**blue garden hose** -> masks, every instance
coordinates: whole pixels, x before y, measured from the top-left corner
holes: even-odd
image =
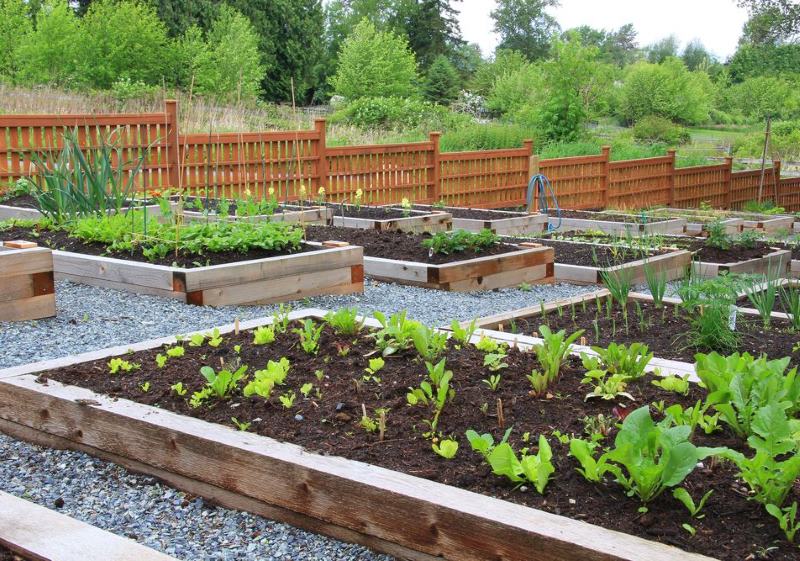
[[[556,226],[548,221],[548,232],[559,229],[562,224],[561,210],[558,205],[557,199],[549,179],[544,174],[537,174],[529,181],[526,200],[527,206],[529,212],[534,202],[534,196],[538,196],[539,211],[549,216],[550,206],[548,202],[548,191],[552,200],[553,208],[555,209],[558,220]]]

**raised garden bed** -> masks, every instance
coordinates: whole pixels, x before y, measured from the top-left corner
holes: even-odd
[[[452,215],[452,229],[461,229],[472,232],[479,232],[483,229],[487,229],[498,235],[517,235],[532,234],[544,231],[547,227],[548,221],[546,215],[535,213],[467,208],[459,207],[435,207],[427,205],[414,205],[412,209],[423,211],[441,211]]]
[[[50,249],[37,247],[35,243],[18,240],[0,244],[0,321],[18,321],[40,319],[56,315],[53,256]]]
[[[634,215],[605,212],[564,210],[550,210],[549,215],[549,223],[551,228],[557,228],[561,230],[592,230],[619,235],[628,234],[632,235],[653,234],[677,234],[683,232],[687,221],[681,218],[651,218]]]
[[[338,227],[361,229],[371,229],[383,231],[400,231],[414,233],[433,233],[452,230],[452,216],[446,212],[434,211],[430,212],[372,206],[359,206],[329,203],[328,208],[334,212],[329,224]]]
[[[126,538],[121,537],[24,500],[0,491],[0,560],[8,561],[21,559],[27,561],[176,561],[173,557],[155,551]]]
[[[736,253],[732,251],[714,252],[710,255],[709,247],[697,253],[692,263],[693,274],[706,278],[717,276],[721,273],[736,274],[760,274],[778,276],[788,276],[791,259],[791,251],[773,248],[760,251],[761,256],[749,257],[745,254],[740,258],[736,257]]]
[[[553,248],[555,252],[554,272],[556,281],[584,284],[601,284],[603,280],[603,273],[618,273],[623,275],[635,284],[642,283],[646,280],[645,270],[649,267],[658,274],[665,274],[669,281],[684,277],[691,261],[691,254],[685,250],[668,249],[644,251],[627,247],[543,238],[533,238],[525,240]]]
[[[679,308],[676,299],[665,299],[663,308],[656,309],[649,295],[631,293],[629,299],[627,332],[622,311],[614,305],[609,316],[606,310],[609,291],[603,290],[544,306],[533,306],[478,319],[475,326],[486,329],[506,332],[510,334],[525,335],[537,334],[540,325],[548,324],[552,330],[565,329],[571,333],[582,328],[588,345],[606,346],[612,342],[627,344],[643,341],[659,358],[689,363],[693,363],[696,352],[708,352],[713,349],[699,349],[690,347],[687,335],[690,331],[689,317]],[[740,334],[739,350],[757,356],[764,354],[775,359],[790,356],[795,364],[800,358],[800,349],[794,350],[799,335],[792,331],[788,322],[777,318],[770,330],[765,330],[761,319],[752,314],[744,314],[737,319],[736,329]],[[597,314],[598,304],[604,309]],[[543,307],[547,319],[542,319]]]
[[[37,221],[43,219],[44,215],[39,211],[35,199],[29,195],[21,195],[0,201],[0,221],[13,220],[30,220]],[[146,205],[144,206],[137,206],[138,209],[146,209],[149,215],[158,216],[162,213],[159,205]],[[128,208],[123,208],[121,212],[127,212]]]
[[[502,243],[480,252],[466,251],[447,255],[433,254],[421,244],[427,236],[396,231],[382,231],[340,228],[311,227],[305,231],[310,240],[338,239],[364,248],[364,273],[374,279],[428,288],[451,291],[476,291],[518,286],[523,283],[553,283],[553,251],[549,248]]]
[[[717,223],[721,225],[725,233],[729,235],[735,235],[742,231],[744,223],[744,219],[740,217],[729,216],[723,211],[696,209],[682,209],[666,207],[653,208],[645,211],[652,216],[663,218],[682,218],[688,220],[684,228],[684,233],[691,236],[707,236],[709,231],[708,228],[711,224]]]
[[[176,343],[173,337],[127,347],[0,371],[0,427],[5,432],[32,440],[83,450],[161,478],[192,493],[381,550],[401,558],[430,561],[439,558],[474,561],[487,559],[530,560],[532,550],[538,559],[571,561],[577,559],[677,561],[709,559],[688,549],[731,561],[774,545],[771,560],[794,559],[795,552],[760,506],[733,490],[735,468],[719,461],[694,470],[685,483],[694,495],[715,488],[702,519],[691,519],[684,508],[667,493],[649,503],[648,515],[638,512],[639,504],[614,483],[589,484],[575,470],[577,464],[551,434],[555,426],[564,434],[584,434],[583,415],[612,414],[615,402],[584,400],[576,360],[568,361],[550,399],[530,398],[524,375],[538,366],[534,354],[509,349],[502,384],[495,393],[484,385],[483,355],[474,348],[447,349],[447,363],[454,371],[455,396],[442,412],[439,429],[463,441],[455,460],[440,459],[420,433],[425,409],[405,405],[406,387],[419,385],[420,373],[412,350],[387,359],[383,383],[361,382],[369,391],[355,392],[351,378],[360,379],[375,341],[368,337],[338,337],[326,328],[318,356],[305,355],[292,335],[281,336],[269,347],[253,348],[253,333],[230,334],[231,326],[218,330],[225,341],[214,350],[214,363],[233,357],[232,345],[242,345],[236,353],[245,364],[286,357],[292,365],[286,387],[295,390],[310,381],[321,386],[322,396],[299,397],[289,410],[257,397],[231,399],[240,405],[233,409],[223,404],[192,409],[169,388],[179,380],[197,390],[197,367],[206,361],[207,345],[184,349],[193,378],[175,367],[156,369],[153,357]],[[491,432],[498,440],[504,431],[494,414],[498,398],[504,405],[505,426],[514,426],[510,441],[516,448],[524,445],[524,433],[547,435],[554,452],[555,475],[543,496],[494,475],[462,437],[467,428]],[[638,404],[663,400],[688,407],[703,396],[696,386],[684,397],[659,390],[645,379],[628,387]],[[380,407],[388,407],[385,438],[361,428],[362,404],[370,416]],[[141,370],[111,378],[106,364],[113,355],[143,364]],[[729,433],[694,437],[699,445],[731,445]],[[231,410],[241,422],[253,420],[248,432],[232,430]],[[680,527],[687,520],[698,530],[693,537]],[[483,400],[491,401],[490,416],[479,412]],[[261,320],[241,325],[244,330],[270,321]],[[352,348],[346,358],[336,349],[337,345]],[[152,384],[146,393],[139,386],[146,380]],[[322,369],[322,383],[312,372]]]
[[[184,221],[189,222],[197,221],[236,220],[257,222],[262,221],[268,221],[323,225],[329,223],[332,215],[332,208],[318,205],[310,206],[303,206],[287,204],[276,204],[272,213],[265,213],[257,210],[254,214],[247,213],[247,208],[239,209],[237,201],[228,201],[227,215],[223,216],[218,214],[219,200],[215,199],[206,199],[202,197],[185,197],[182,213]],[[196,207],[201,206],[206,210],[200,210]],[[173,197],[173,204],[179,199]]]

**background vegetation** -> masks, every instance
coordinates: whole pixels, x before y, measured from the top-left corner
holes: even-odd
[[[632,24],[606,31],[585,26],[563,31],[549,12],[557,0],[499,0],[491,18],[501,44],[489,58],[461,38],[457,17],[458,0],[125,0],[0,0],[0,112],[54,112],[53,105],[76,105],[89,110],[148,110],[169,95],[183,100],[185,126],[192,131],[307,127],[316,112],[288,112],[281,104],[331,107],[329,140],[334,144],[423,140],[430,130],[441,130],[443,150],[489,149],[520,145],[524,138],[534,138],[540,153],[551,156],[595,153],[602,144],[612,144],[614,159],[658,154],[677,145],[680,165],[700,163],[708,156],[734,155],[753,158],[762,155],[764,120],[774,120],[770,156],[787,160],[800,158],[800,6],[783,0],[738,0],[751,12],[736,52],[728,61],[717,60],[697,39],[682,47],[673,35],[651,45],[639,45]]]

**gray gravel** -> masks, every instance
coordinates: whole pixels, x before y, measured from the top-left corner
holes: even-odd
[[[51,319],[17,323],[0,322],[0,368],[79,353],[212,327],[232,322],[237,318],[243,320],[272,315],[276,306],[212,308],[189,306],[173,300],[133,294],[61,281],[57,283],[58,317]],[[370,314],[377,310],[388,314],[406,309],[410,316],[432,326],[447,325],[452,319],[465,320],[538,304],[542,300],[549,301],[585,292],[591,287],[564,284],[533,286],[529,290],[509,289],[469,294],[453,293],[368,281],[363,295],[328,296],[307,299],[293,303],[294,308],[310,307],[333,309],[349,306]]]
[[[282,561],[389,560],[387,556],[249,514],[214,507],[145,476],[132,474],[120,467],[80,453],[41,448],[0,435],[0,488],[91,524],[134,539],[146,545],[185,560],[278,560]],[[188,306],[174,301],[64,282],[57,283],[58,318],[18,323],[0,322],[0,368],[191,331],[272,314],[276,306],[211,308]],[[470,294],[449,293],[368,281],[364,295],[311,298],[294,303],[295,308],[310,307],[334,309],[345,306],[359,308],[363,313],[409,310],[409,315],[430,325],[448,325],[451,319],[465,320],[575,295],[593,288],[565,284],[534,286],[528,290],[510,289]]]
[[[215,507],[197,498],[168,487],[149,477],[133,474],[120,467],[81,453],[48,449],[20,442],[0,434],[0,489],[114,533],[131,538],[147,546],[184,560],[339,561],[391,561],[390,557],[377,554],[363,547],[344,543],[246,513]]]

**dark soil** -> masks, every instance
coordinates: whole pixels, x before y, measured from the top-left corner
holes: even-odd
[[[623,264],[658,255],[669,253],[669,250],[657,250],[645,255],[642,250],[625,247],[613,247],[584,243],[577,243],[547,239],[532,238],[524,241],[530,241],[554,248],[555,252],[555,263],[594,267],[608,267]]]
[[[338,227],[314,226],[307,226],[306,231],[307,240],[323,242],[333,240],[347,242],[351,244],[364,247],[364,256],[376,257],[433,264],[441,264],[488,256],[497,255],[519,250],[516,246],[501,243],[479,253],[467,251],[444,255],[438,254],[430,255],[429,250],[423,247],[422,242],[431,236],[424,234],[413,234],[397,231],[382,231],[370,229],[362,229]]]
[[[35,198],[30,195],[24,194],[26,195],[21,195],[10,197],[6,199],[0,199],[0,204],[7,206],[22,208],[38,208],[38,204]]]
[[[13,552],[2,544],[0,542],[0,561],[27,561],[25,557],[23,557]]]
[[[528,335],[537,333],[540,324],[548,323],[553,330],[563,329],[572,332],[583,329],[589,345],[607,346],[611,342],[628,344],[638,342],[646,343],[657,357],[693,363],[695,353],[715,350],[691,347],[689,337],[691,327],[686,312],[667,303],[662,309],[656,309],[652,303],[638,302],[645,323],[641,323],[635,302],[628,304],[628,332],[625,328],[625,321],[622,311],[615,305],[609,318],[606,313],[605,300],[601,304],[602,310],[598,315],[596,301],[587,302],[585,307],[576,303],[574,322],[572,316],[572,307],[565,307],[561,316],[556,312],[548,312],[546,323],[538,315],[527,319],[517,319],[511,324],[505,324],[505,330]],[[800,340],[800,334],[791,331],[787,321],[773,321],[770,331],[765,332],[760,317],[738,314],[736,329],[740,336],[739,351],[757,355],[764,354],[775,359],[791,356],[794,363],[800,364],[800,352],[793,352],[793,348]],[[593,323],[597,319],[597,331]]]
[[[0,241],[17,240],[22,239],[36,242],[41,246],[53,249],[98,256],[104,256],[133,261],[185,268],[191,268],[253,260],[319,250],[319,248],[303,245],[299,251],[287,252],[256,250],[237,253],[209,253],[201,255],[183,253],[178,255],[171,254],[162,259],[148,260],[138,248],[132,252],[110,252],[105,244],[99,243],[89,243],[69,236],[66,232],[58,230],[48,230],[35,227],[23,227],[15,226],[5,230],[0,230]]]
[[[221,201],[218,199],[199,197],[184,197],[184,211],[197,212],[208,211],[211,213],[217,213]],[[278,204],[273,213],[274,214],[281,214],[285,212],[304,210],[299,206],[283,204]],[[237,216],[238,205],[236,200],[229,200],[228,215],[233,216]],[[202,206],[202,210],[197,207],[197,200]],[[173,197],[172,200],[178,200],[178,197]]]
[[[774,243],[771,242],[773,246],[782,249],[791,250],[792,260],[800,260],[800,243],[782,243],[778,242]]]
[[[609,222],[628,223],[648,223],[663,222],[667,220],[663,218],[656,218],[648,216],[643,220],[641,216],[625,214],[604,213],[600,214],[588,211],[562,210],[552,209],[548,211],[548,215],[553,218],[557,218],[559,214],[563,218],[585,219]]]
[[[415,210],[429,212],[439,210],[451,214],[453,218],[470,219],[486,221],[496,220],[510,218],[519,218],[521,214],[512,212],[492,211],[477,209],[454,207],[447,207],[440,209],[416,205],[412,207]]]
[[[590,484],[576,470],[577,464],[552,433],[584,435],[584,417],[601,414],[614,420],[616,405],[635,407],[662,400],[687,406],[704,397],[702,389],[694,385],[686,397],[662,391],[645,378],[627,387],[636,400],[584,400],[590,388],[580,383],[583,373],[578,359],[571,359],[545,399],[532,398],[526,375],[539,366],[534,354],[509,350],[499,389],[493,393],[482,380],[490,374],[483,366],[483,354],[471,346],[462,349],[451,345],[446,354],[447,367],[453,371],[454,399],[445,406],[437,430],[456,438],[461,444],[455,459],[445,460],[431,452],[431,443],[422,436],[432,412],[427,406],[409,407],[405,397],[409,387],[419,387],[426,370],[414,351],[401,351],[386,360],[386,366],[378,373],[381,383],[361,379],[375,343],[368,337],[340,337],[325,329],[320,342],[322,350],[318,356],[305,355],[295,334],[282,335],[270,346],[253,346],[251,334],[227,335],[219,348],[186,346],[184,358],[169,358],[166,368],[156,368],[155,355],[163,349],[126,355],[124,359],[142,365],[140,370],[110,376],[105,360],[44,373],[40,380],[51,379],[232,427],[231,417],[251,424],[249,431],[302,446],[313,452],[346,457],[658,541],[728,561],[741,561],[762,548],[777,547],[768,558],[774,561],[797,560],[797,550],[786,543],[776,522],[757,503],[748,500],[735,476],[735,469],[726,463],[706,461],[683,482],[695,500],[713,488],[702,519],[691,519],[684,507],[667,492],[651,502],[645,516],[638,512],[640,504],[609,478],[601,484]],[[477,453],[472,452],[464,434],[469,429],[492,433],[496,441],[513,425],[510,443],[517,449],[535,445],[539,434],[546,435],[553,448],[556,471],[542,497],[529,486],[524,491],[502,477],[495,476]],[[285,356],[292,364],[285,386],[277,388],[269,400],[258,397],[244,398],[238,390],[233,398],[192,409],[186,401],[204,382],[198,371],[202,365],[249,364],[251,372]],[[372,418],[377,408],[388,408],[385,440],[361,428],[362,404]],[[698,432],[693,439],[697,445],[746,447],[725,428],[711,437]],[[292,409],[281,407],[277,397],[290,391],[298,396]],[[185,397],[178,397],[169,387],[180,381],[190,391]],[[502,399],[505,427],[498,427],[497,401]],[[315,385],[308,398],[302,398],[299,388],[309,382]],[[688,522],[698,530],[692,537],[680,526]],[[319,369],[325,374],[322,383],[313,374]],[[145,381],[151,383],[147,393],[140,388]],[[604,443],[613,442],[614,428]],[[233,345],[242,345],[238,355]],[[530,445],[523,435],[530,433]],[[789,503],[798,498],[796,490]]]
[[[390,220],[423,215],[418,212],[414,212],[410,213],[404,210],[395,209],[388,207],[361,206],[357,208],[353,205],[333,203],[328,203],[324,205],[333,208],[335,216],[339,216],[377,220]]]

